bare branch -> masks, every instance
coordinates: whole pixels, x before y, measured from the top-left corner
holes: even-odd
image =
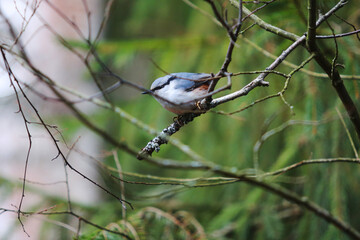
[[[264,80],[269,74],[269,72],[264,72],[259,75],[259,76],[244,87],[241,89],[235,92],[216,99],[212,100],[210,104],[211,109],[212,108],[218,105],[235,99],[241,96],[243,96],[247,95],[250,91],[259,86],[267,86],[270,84]],[[270,71],[275,69],[286,57],[304,41],[305,37],[303,36],[296,41],[291,45],[284,51],[282,53],[270,66],[266,68],[266,71]]]
[[[312,164],[316,164],[335,163],[349,163],[360,164],[360,159],[356,158],[344,158],[338,157],[340,158],[334,158],[318,159],[304,160],[281,169],[275,171],[262,174],[260,177],[265,177],[274,176],[282,174],[291,170],[293,170],[302,166]]]
[[[360,33],[360,29],[358,29],[350,32],[338,34],[332,35],[316,35],[316,39],[327,39],[340,38],[350,36],[355,34],[360,41],[360,37],[357,35]]]
[[[331,80],[333,85],[347,112],[349,117],[352,122],[359,139],[360,139],[360,116],[355,104],[354,103],[346,88],[340,75],[338,71],[326,58],[317,45],[315,35],[316,37],[315,27],[316,1],[314,4],[314,0],[309,0],[309,17],[308,36],[306,41],[309,52],[315,55],[315,60],[326,73]],[[333,14],[335,12],[348,2],[345,0],[341,0],[328,12],[320,17],[316,22],[316,27],[320,24]]]
[[[17,90],[15,86],[15,83],[20,90],[22,94],[30,104],[32,104],[31,103],[23,91],[19,83],[15,77],[11,69],[6,57],[4,49],[0,46],[2,57],[4,61],[5,67],[8,73],[10,82],[15,94],[19,109],[18,112],[20,112],[24,122],[29,142],[29,144],[26,156],[24,168],[23,180],[22,187],[22,191],[20,200],[17,213],[17,217],[20,223],[25,234],[29,237],[31,237],[30,236],[25,229],[24,225],[21,219],[21,210],[23,202],[25,196],[25,192],[26,180],[28,168],[30,154],[32,147],[32,137],[28,126],[30,123],[27,119],[24,113],[22,108]]]
[[[52,215],[68,215],[72,216],[80,221],[97,228],[98,229],[111,233],[124,237],[127,239],[131,240],[132,238],[126,234],[125,234],[121,232],[112,230],[108,228],[103,227],[97,224],[90,221],[85,217],[83,217],[71,211],[59,211],[49,212],[45,211],[39,212],[31,212],[21,211],[20,213],[23,215],[31,216],[36,214],[41,215],[51,216]],[[3,212],[16,212],[16,211],[9,209],[4,208],[0,208],[0,211]]]

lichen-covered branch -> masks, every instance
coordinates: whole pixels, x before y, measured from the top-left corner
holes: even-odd
[[[154,151],[159,152],[161,144],[167,144],[169,140],[168,140],[170,136],[177,132],[180,128],[193,120],[193,119],[202,114],[196,113],[189,113],[187,114],[181,115],[176,118],[175,118],[174,122],[164,129],[162,131],[159,135],[154,138],[137,154],[137,158],[140,160],[147,156],[151,156]]]

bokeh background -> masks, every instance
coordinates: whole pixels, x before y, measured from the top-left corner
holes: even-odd
[[[48,124],[57,125],[63,137],[57,134],[64,152],[70,152],[68,160],[84,174],[132,203],[134,210],[122,207],[119,202],[71,170],[67,169],[72,210],[100,226],[122,231],[141,239],[349,239],[344,233],[312,213],[261,188],[242,182],[220,184],[220,179],[215,186],[197,187],[198,178],[206,179],[220,176],[210,171],[159,167],[116,148],[89,130],[61,103],[40,97],[31,91],[27,92]],[[359,140],[331,83],[314,61],[305,66],[306,71],[294,74],[284,95],[285,102],[279,97],[269,99],[238,113],[228,114],[245,107],[259,99],[279,92],[284,88],[285,78],[271,73],[267,78],[271,86],[257,88],[248,95],[221,105],[197,118],[172,137],[187,145],[194,153],[189,155],[172,144],[162,145],[160,153],[154,153],[154,157],[188,162],[195,153],[207,162],[215,163],[225,168],[249,174],[270,172],[307,159],[356,158],[359,151]],[[201,11],[191,7],[188,1],[149,0],[145,1],[121,0],[113,3],[96,50],[102,60],[115,73],[129,81],[148,88],[154,79],[173,72],[196,72],[217,73],[223,63],[229,42],[226,31],[214,22],[210,6],[204,1],[192,1]],[[358,206],[360,174],[358,165],[347,163],[327,163],[304,166],[276,177],[267,177],[262,181],[281,186],[309,199],[359,230],[360,226]],[[29,164],[23,211],[60,211],[69,209],[63,159],[52,160],[57,154],[54,144],[41,126],[31,125],[33,144]],[[0,208],[16,209],[20,200],[28,140],[21,115],[16,114],[17,104],[4,70],[1,75],[0,156]],[[36,65],[60,84],[80,93],[90,95],[98,90],[84,64],[55,37],[35,15],[21,39]],[[239,37],[229,69],[233,73],[263,70],[290,45],[290,41],[253,26]],[[76,236],[82,239],[123,239],[83,222],[78,232],[78,220],[71,215],[48,215],[35,215],[21,218],[32,239],[70,239]],[[126,86],[122,86],[108,96],[114,104],[138,120],[159,131],[171,124],[175,115],[166,111],[150,96],[141,94],[139,90]],[[155,136],[115,113],[89,103],[76,104],[90,119],[116,139],[140,150]],[[303,1],[275,1],[256,13],[266,22],[299,35],[306,32],[306,6]],[[359,109],[360,43],[357,35],[337,39],[339,69],[348,90]],[[82,1],[51,1],[79,26],[81,31],[94,37],[106,11],[106,1],[87,1],[91,14],[90,29]],[[85,52],[88,48],[71,26],[43,1],[37,12],[76,49]],[[4,212],[0,215],[0,239],[28,239],[14,213]],[[350,1],[337,14],[360,29],[360,2]],[[288,74],[294,69],[288,63],[299,65],[310,55],[300,46],[276,70]],[[16,23],[19,13],[12,7],[16,1],[4,0],[0,3],[1,11],[21,29],[21,19]],[[50,91],[19,65],[19,79],[50,95]],[[331,17],[328,22],[336,33],[354,31],[353,27],[339,18]],[[104,73],[97,61],[89,61],[104,86],[109,86],[117,80]],[[232,91],[239,89],[257,76],[248,74],[232,77]],[[332,38],[318,41],[329,60],[335,56],[335,43]],[[217,8],[227,10],[229,22],[237,16],[237,10],[227,1],[217,1]],[[337,1],[320,1],[319,8],[324,12],[331,8]],[[24,103],[24,108],[30,120],[39,122],[30,107]],[[317,32],[321,35],[332,35],[325,22]],[[2,23],[2,44],[10,39],[6,33],[6,24]],[[119,166],[124,173],[120,177],[133,183],[120,182],[110,174],[118,176]],[[259,4],[247,3],[246,8],[255,9]],[[246,20],[243,29],[251,26],[252,21]],[[175,184],[186,180],[184,185]],[[227,83],[224,78],[219,85]]]

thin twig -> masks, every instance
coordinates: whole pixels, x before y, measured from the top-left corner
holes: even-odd
[[[347,136],[349,140],[355,156],[358,160],[359,158],[359,156],[355,146],[354,142],[348,129],[345,122],[343,117],[341,113],[340,112],[337,107],[335,108],[337,113],[344,128],[346,132]]]
[[[119,178],[122,179],[123,177],[122,172],[122,168],[119,160],[118,155],[116,151],[113,151],[114,160],[118,171]],[[120,182],[120,188],[121,198],[124,199],[125,199],[125,187],[123,182]],[[122,217],[126,222],[126,209],[124,208],[122,208]]]
[[[279,175],[289,171],[300,167],[305,165],[314,164],[334,163],[351,163],[360,164],[360,159],[358,158],[344,158],[338,157],[340,158],[334,158],[318,159],[304,160],[299,162],[283,168],[272,172],[269,172],[259,175],[259,177],[266,177]]]
[[[0,45],[0,48],[3,60],[9,77],[10,83],[15,93],[18,106],[19,110],[17,111],[20,112],[24,122],[29,142],[29,144],[25,160],[24,170],[23,174],[22,191],[20,200],[17,213],[17,217],[22,227],[24,233],[29,237],[31,237],[30,236],[25,229],[25,227],[21,219],[22,206],[25,195],[26,178],[27,176],[28,166],[30,157],[30,153],[32,148],[32,137],[29,128],[29,122],[26,117],[24,112],[23,111],[21,103],[19,97],[19,95],[15,86],[15,82],[18,87],[25,98],[29,101],[27,98],[20,85],[12,71],[8,62],[3,48]]]
[[[28,212],[22,211],[20,212],[22,213],[20,214],[29,216],[38,214],[39,215],[44,215],[48,216],[55,215],[68,215],[72,216],[76,218],[80,221],[97,228],[98,229],[111,233],[124,237],[127,239],[131,240],[132,238],[126,234],[121,232],[112,230],[108,228],[103,227],[97,224],[90,221],[85,217],[83,217],[71,211],[67,211],[41,212],[32,212],[26,211]],[[9,209],[4,208],[0,208],[0,211],[3,212],[10,212],[17,213],[17,211]]]
[[[71,197],[70,194],[70,187],[68,175],[67,166],[65,160],[63,163],[64,167],[65,179],[67,194],[68,207],[68,211],[72,211]],[[69,157],[73,149],[74,149],[80,138],[78,138],[72,145],[69,150],[66,156],[66,159],[69,159]]]
[[[338,71],[334,66],[334,64],[329,62],[319,48],[316,43],[316,28],[314,23],[316,19],[316,1],[312,0],[308,0],[311,5],[309,8],[309,19],[308,34],[306,42],[307,46],[309,52],[314,54],[316,61],[320,66],[327,74],[332,81],[332,85],[336,91],[338,96],[342,102],[353,125],[357,134],[359,141],[360,139],[360,116],[356,106],[348,92]],[[339,9],[344,6],[347,2],[346,0],[340,0],[330,11],[320,17],[316,22],[316,27],[323,22],[334,13]]]
[[[82,173],[71,165],[67,160],[65,156],[58,145],[58,141],[51,132],[48,126],[44,121],[34,105],[32,103],[26,96],[26,94],[22,91],[23,95],[31,107],[34,111],[37,117],[51,138],[58,152],[57,156],[52,159],[55,159],[60,156],[62,157],[66,164],[70,169],[89,181],[104,191],[108,194],[115,198],[123,204],[126,203],[132,208],[132,205],[128,202],[123,200],[99,184]],[[75,109],[71,103],[62,95],[57,91],[52,83],[51,79],[45,75],[39,70],[35,67],[34,67],[32,63],[27,56],[22,47],[19,48],[22,49],[22,53],[24,60],[37,76],[38,78],[48,85],[51,90],[65,103],[68,103],[68,106]],[[79,116],[83,117],[81,113],[76,110]],[[13,75],[12,75],[15,80],[17,78]],[[89,120],[84,117],[87,121]],[[2,51],[4,49],[1,47]],[[11,24],[9,27],[11,28]]]

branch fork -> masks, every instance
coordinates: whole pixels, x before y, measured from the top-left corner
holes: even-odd
[[[266,71],[273,70],[285,60],[288,55],[292,52],[300,45],[307,45],[309,52],[315,56],[315,59],[328,74],[339,96],[348,112],[350,118],[354,125],[360,139],[360,119],[359,114],[354,104],[342,82],[342,80],[337,70],[333,68],[327,60],[322,58],[315,44],[316,32],[316,28],[339,9],[348,2],[345,0],[341,0],[331,9],[317,20],[315,14],[316,5],[314,0],[309,0],[309,25],[308,32],[300,36],[290,33],[266,23],[246,8],[242,6],[242,1],[231,0],[232,3],[239,8],[239,14],[238,23],[231,28],[221,16],[212,0],[204,0],[210,4],[217,19],[227,31],[230,38],[228,50],[223,64],[220,70],[215,76],[219,78],[212,80],[209,89],[209,95],[198,104],[206,111],[221,104],[246,95],[255,88],[261,86],[269,86],[269,82],[264,80],[270,72],[264,72],[241,89],[237,91],[215,99],[211,99],[213,94],[218,93],[220,89],[214,91],[215,87],[220,77],[221,77],[226,76],[228,65],[229,67],[234,46],[242,24],[242,12],[246,13],[249,18],[256,22],[258,25],[266,30],[274,33],[294,42],[285,50],[281,54],[275,61],[266,68]],[[178,126],[176,121],[167,128],[162,131],[162,133],[149,142],[145,148],[139,152],[138,157],[149,155],[154,151],[159,151],[160,145],[167,142],[167,138],[173,134],[186,124],[201,114],[189,115],[193,116],[190,121]],[[227,85],[220,90],[228,89]],[[165,134],[166,138],[162,136]]]

